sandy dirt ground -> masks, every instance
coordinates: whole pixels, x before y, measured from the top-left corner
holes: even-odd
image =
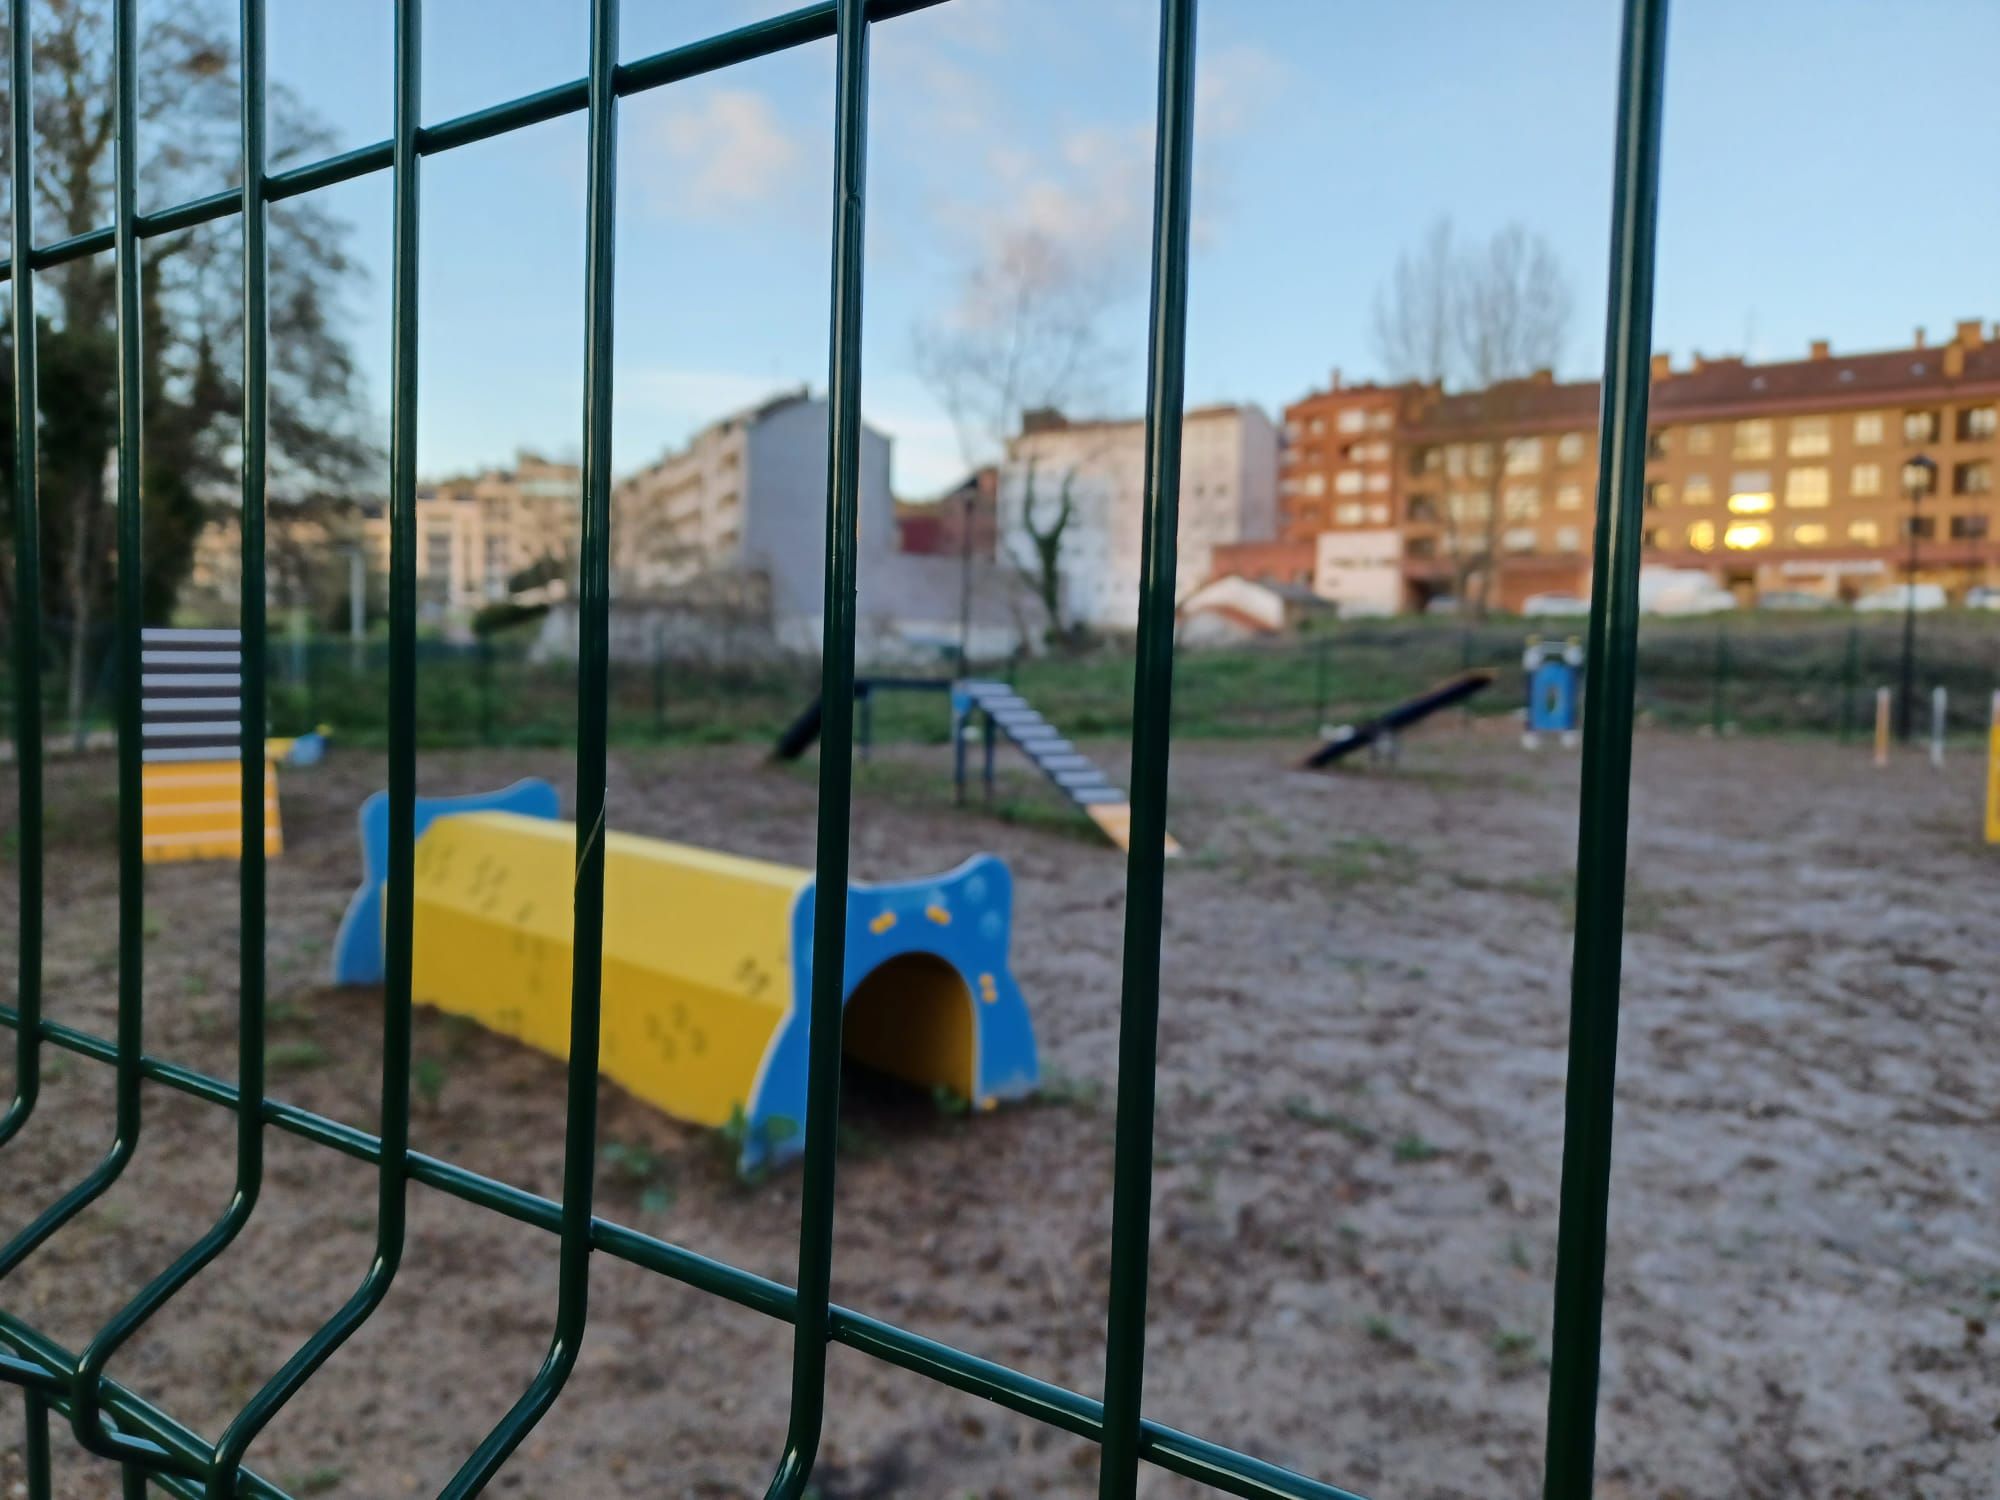
[[[1312,777],[1283,769],[1297,745],[1189,745],[1176,750],[1173,828],[1191,851],[1168,875],[1147,1401],[1150,1415],[1379,1497],[1531,1497],[1538,1492],[1561,1138],[1576,760],[1451,727],[1409,742],[1401,769]],[[1914,756],[1878,773],[1862,747],[1646,736],[1638,749],[1599,1464],[1604,1499],[1991,1500],[2000,1483],[2000,1167],[2000,925],[1992,918],[1996,856],[1979,843],[1980,768],[1968,750],[1939,775]],[[941,750],[878,758],[856,794],[856,873],[907,876],[989,847],[1012,862],[1019,890],[1014,965],[1036,1015],[1049,1087],[1040,1102],[969,1120],[878,1090],[852,1098],[843,1139],[835,1294],[846,1304],[1081,1390],[1101,1383],[1124,863],[1024,779],[1007,788],[1012,820],[952,811]],[[554,1239],[413,1186],[407,1256],[388,1301],[257,1443],[252,1464],[301,1496],[430,1496],[530,1378],[554,1313]],[[789,1329],[599,1256],[588,1337],[570,1387],[491,1492],[548,1498],[760,1495],[786,1427]],[[242,1239],[118,1356],[111,1373],[209,1435],[352,1290],[368,1263],[375,1215],[371,1169],[272,1132],[264,1198]],[[272,1092],[372,1129],[379,1067],[380,994],[324,987],[329,941],[356,873],[353,808],[383,777],[380,756],[351,753],[285,779],[286,856],[272,868],[270,943]],[[834,1351],[821,1498],[1094,1494],[1095,1448],[840,1348]],[[230,1116],[150,1086],[139,1153],[114,1190],[0,1285],[0,1305],[76,1347],[219,1212],[230,1186]],[[735,1182],[716,1141],[605,1089],[600,1211],[697,1250],[790,1281],[796,1245],[798,1174]],[[560,1064],[427,1012],[416,1019],[418,1148],[551,1195],[560,1183],[563,1077]],[[812,774],[760,768],[751,749],[614,754],[612,826],[802,863],[811,858]],[[231,1076],[238,939],[233,868],[157,868],[148,875],[147,1046],[158,1054]],[[48,990],[54,1018],[108,1034],[117,986],[109,763],[54,770]],[[110,1139],[109,1069],[57,1056],[32,1128],[0,1154],[0,1232],[10,1232],[88,1168]],[[571,779],[552,752],[427,755],[425,792],[481,789],[529,772]],[[58,1431],[58,1495],[109,1496],[116,1482]],[[20,1493],[18,1397],[0,1397],[0,1495]],[[1196,1486],[1148,1471],[1148,1497],[1196,1495]],[[0,931],[18,931],[10,861]]]

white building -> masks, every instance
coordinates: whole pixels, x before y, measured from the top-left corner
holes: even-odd
[[[1138,617],[1143,522],[1144,430],[1143,420],[1071,422],[1054,412],[1030,413],[1001,473],[999,492],[999,544],[1002,556],[1033,576],[1039,571],[1032,531],[1047,531],[1067,495],[1071,511],[1057,554],[1064,609],[1068,622],[1106,631],[1133,631]],[[1184,419],[1175,599],[1185,599],[1211,575],[1213,549],[1217,544],[1270,539],[1275,534],[1278,454],[1277,429],[1255,405],[1220,405],[1189,410]]]
[[[1405,591],[1402,566],[1404,548],[1402,533],[1392,527],[1321,532],[1316,539],[1313,592],[1334,604],[1342,617],[1394,615],[1403,609]]]
[[[827,402],[802,388],[702,428],[686,445],[618,483],[613,494],[613,588],[618,610],[635,620],[652,611],[713,607],[732,613],[738,623],[753,610],[781,647],[816,652],[823,621],[829,414]],[[864,658],[929,657],[956,648],[963,569],[958,558],[907,555],[897,550],[898,531],[890,486],[891,444],[887,435],[863,425],[860,462],[857,640]],[[971,634],[974,657],[1004,656],[1018,640],[1018,590],[988,563],[975,570]]]

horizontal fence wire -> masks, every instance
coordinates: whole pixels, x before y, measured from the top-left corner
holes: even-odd
[[[17,557],[37,555],[33,276],[15,274],[110,250],[117,256],[118,395],[116,698],[119,859],[118,1014],[112,1039],[55,1024],[43,1015],[40,958],[45,630],[36,588],[18,588],[12,660],[24,906],[17,1005],[0,1009],[22,1059],[0,1142],[34,1110],[41,1047],[54,1046],[116,1070],[114,1134],[102,1162],[0,1250],[3,1275],[117,1178],[136,1155],[146,1081],[235,1112],[238,1121],[237,1183],[217,1222],[77,1353],[0,1310],[0,1379],[23,1388],[29,1500],[47,1500],[50,1413],[64,1415],[85,1447],[117,1461],[125,1494],[284,1497],[243,1462],[254,1438],[382,1301],[401,1261],[408,1185],[416,1182],[560,1238],[559,1292],[549,1356],[523,1395],[441,1493],[456,1500],[479,1493],[561,1389],[587,1321],[588,1256],[601,1252],[794,1325],[792,1409],[770,1494],[796,1500],[810,1482],[824,1413],[827,1345],[838,1343],[1101,1445],[1099,1494],[1130,1500],[1141,1460],[1238,1496],[1354,1500],[1346,1491],[1144,1419],[1141,1411],[1168,750],[1177,715],[1173,590],[1191,214],[1196,3],[1162,0],[1140,620],[1131,713],[1134,836],[1129,854],[1105,1396],[1098,1401],[831,1303],[843,921],[852,778],[863,224],[868,27],[940,0],[833,0],[618,66],[616,0],[593,0],[588,77],[427,128],[420,125],[420,0],[396,4],[395,131],[392,140],[273,175],[264,170],[263,0],[243,0],[242,185],[147,216],[136,212],[137,0],[114,0],[115,223],[45,247],[32,247],[28,0],[10,0],[14,138],[12,308],[15,320]],[[616,99],[829,36],[837,42],[826,604],[820,813],[807,1141],[796,1290],[595,1216],[592,1199],[606,752],[616,700],[609,641],[609,465]],[[380,1134],[374,1134],[267,1096],[262,1069],[263,802],[246,783],[239,1081],[233,1085],[144,1053],[137,644],[141,612],[139,281],[142,240],[239,213],[245,215],[244,595],[244,745],[260,747],[273,676],[263,583],[268,380],[266,211],[271,202],[386,169],[393,183],[393,353],[386,723],[390,827]],[[553,1201],[411,1149],[409,1143],[412,881],[416,752],[421,739],[415,507],[419,170],[422,157],[581,110],[590,116],[581,656],[573,678],[579,783],[578,914],[563,1196]],[[1575,989],[1546,1490],[1552,1500],[1582,1500],[1591,1490],[1627,786],[1641,671],[1636,586],[1665,0],[1626,0],[1596,575],[1588,633],[1599,678],[1586,717]],[[378,1179],[376,1250],[351,1298],[247,1402],[213,1445],[105,1373],[118,1346],[226,1245],[255,1207],[267,1127],[373,1165]],[[1308,644],[1315,716],[1338,705],[1330,646]],[[1428,638],[1468,667],[1488,645],[1470,629]],[[1843,654],[1845,680],[1862,682],[1874,666],[1851,631]],[[1710,700],[1720,728],[1727,640],[1715,636]],[[657,662],[652,680],[655,727],[665,713]]]

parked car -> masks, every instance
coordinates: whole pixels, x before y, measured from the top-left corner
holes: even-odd
[[[1981,585],[1970,588],[1964,597],[1964,606],[1969,609],[2000,610],[2000,588]]]
[[[1557,592],[1533,594],[1525,600],[1521,611],[1524,616],[1533,617],[1583,616],[1589,614],[1590,606],[1587,600],[1572,594]]]
[[[1857,600],[1854,607],[1857,612],[1903,612],[1912,608],[1917,612],[1935,611],[1945,607],[1946,597],[1941,585],[1920,583],[1913,585],[1896,585],[1866,595]]]
[[[1424,612],[1428,615],[1456,615],[1460,609],[1460,602],[1455,596],[1442,595],[1431,598],[1426,604]]]
[[[1806,590],[1770,590],[1759,594],[1756,607],[1761,610],[1784,611],[1812,611],[1834,607],[1838,601],[1821,594]]]
[[[1668,592],[1658,595],[1648,608],[1647,612],[1660,615],[1675,616],[1706,615],[1734,610],[1739,605],[1734,593],[1716,586],[1698,589]]]

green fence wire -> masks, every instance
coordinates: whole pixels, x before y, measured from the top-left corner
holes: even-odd
[[[17,1034],[16,1096],[0,1119],[0,1145],[27,1122],[37,1104],[43,1051],[53,1047],[114,1068],[117,1098],[105,1155],[96,1167],[0,1247],[1,1278],[119,1178],[139,1153],[142,1083],[155,1083],[234,1112],[238,1123],[235,1187],[212,1227],[76,1352],[0,1307],[0,1380],[23,1388],[29,1500],[49,1500],[50,1415],[65,1416],[82,1447],[118,1465],[123,1494],[285,1500],[283,1490],[244,1465],[251,1443],[331,1355],[376,1310],[394,1281],[404,1245],[405,1200],[411,1182],[558,1236],[559,1279],[546,1360],[508,1412],[441,1491],[443,1498],[479,1495],[562,1390],[587,1327],[590,1256],[611,1256],[788,1322],[795,1328],[790,1412],[768,1495],[795,1500],[808,1486],[826,1407],[826,1352],[833,1342],[1099,1444],[1104,1500],[1130,1500],[1142,1461],[1238,1496],[1344,1500],[1349,1492],[1143,1417],[1154,1092],[1169,747],[1175,709],[1174,581],[1196,102],[1196,0],[1161,0],[1143,515],[1141,611],[1133,666],[1132,841],[1128,867],[1105,1378],[1102,1400],[1037,1379],[830,1302],[841,1028],[840,992],[855,725],[854,650],[869,29],[943,0],[831,0],[620,65],[617,0],[591,0],[590,65],[586,78],[431,126],[421,125],[421,0],[395,0],[394,132],[390,140],[274,175],[266,172],[264,0],[241,0],[243,183],[142,216],[136,203],[137,0],[113,0],[117,130],[114,224],[37,248],[32,225],[30,0],[10,0],[16,587],[12,680],[18,753],[19,973],[14,1007],[0,1017]],[[139,673],[119,673],[118,1022],[110,1039],[51,1022],[42,1010],[44,626],[39,589],[34,272],[110,250],[118,267],[118,606],[114,650],[136,662],[140,612],[140,260],[145,239],[237,213],[244,219],[243,744],[247,764],[260,762],[273,672],[269,666],[263,555],[268,416],[268,213],[270,203],[375,172],[388,171],[394,193],[387,747],[390,809],[380,1133],[369,1133],[265,1093],[262,785],[244,777],[240,1066],[234,1085],[143,1051],[143,872],[140,857]],[[615,142],[619,98],[829,37],[836,41],[824,702],[803,1194],[794,1289],[595,1216],[591,1195],[603,920],[603,811],[614,685],[608,642]],[[580,658],[573,682],[578,768],[576,944],[561,1199],[551,1200],[410,1149],[413,804],[420,741],[415,527],[419,171],[424,157],[567,114],[585,113],[588,129]],[[1584,1500],[1592,1486],[1630,752],[1637,674],[1637,572],[1666,0],[1625,0],[1594,594],[1589,626],[1593,684],[1586,715],[1569,1081],[1545,1492],[1549,1500]],[[231,1242],[255,1211],[266,1129],[277,1129],[376,1167],[376,1249],[349,1298],[210,1441],[105,1373],[115,1351]],[[655,672],[656,723],[673,683]]]

